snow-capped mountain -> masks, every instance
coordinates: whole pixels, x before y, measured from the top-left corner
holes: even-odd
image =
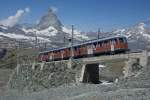
[[[71,38],[71,29],[68,28],[63,25],[58,18],[54,12],[50,9],[49,9],[47,13],[40,19],[38,24],[33,24],[35,25],[24,23],[26,24],[20,24],[12,26],[13,27],[8,26],[0,25],[0,42],[8,43],[21,42],[25,44],[25,46],[32,46],[36,44],[35,42],[37,42],[38,46],[42,47],[43,46],[47,45],[48,48],[52,47],[56,47],[67,46],[69,43],[68,39]],[[129,46],[130,49],[143,49],[147,48],[150,44],[150,29],[146,27],[148,26],[146,25],[150,23],[144,22],[142,22],[128,28],[118,29],[117,29],[111,32],[101,32],[99,35],[100,38],[109,37],[111,36],[122,35],[126,36],[128,38]],[[76,43],[87,40],[92,39],[99,38],[96,36],[98,36],[97,32],[90,32],[86,33],[86,35],[76,30],[74,30],[74,43]]]
[[[150,41],[150,30],[145,26],[148,26],[144,23],[143,22],[139,23],[134,26],[124,29],[118,29],[114,31],[113,32],[114,35],[122,35],[127,37],[128,39],[129,44],[129,48],[134,49],[147,49],[145,48],[149,47]]]
[[[52,27],[59,31],[63,30],[62,29],[62,25],[63,26],[59,19],[58,19],[56,15],[53,11],[52,9],[49,9],[47,14],[44,15],[39,22],[37,26],[37,28],[41,30],[44,29],[49,28],[49,26],[54,26]]]
[[[102,32],[99,34],[100,36],[100,38],[115,36],[123,36],[127,37],[130,50],[131,49],[144,49],[149,48],[150,50],[150,29],[147,27],[149,23],[148,23],[141,22],[137,24],[126,28],[118,29],[115,30],[111,32]],[[98,33],[96,32],[88,32],[87,35],[88,36],[96,39],[98,36]]]
[[[64,41],[65,41],[65,45],[69,44],[68,43],[67,39],[71,37],[71,29],[68,28],[63,25],[57,17],[55,13],[50,9],[49,10],[41,19],[37,25],[29,26],[27,25],[29,24],[24,24],[16,25],[12,27],[1,25],[0,26],[0,40],[8,40],[5,42],[9,42],[9,40],[20,41],[31,45],[35,45],[35,40],[40,44],[47,43],[48,46],[49,44],[49,47],[53,47],[64,46]],[[75,30],[74,33],[74,41],[78,42],[80,41],[87,40],[90,39],[86,36],[80,33],[79,31]],[[64,40],[65,38],[66,40]]]
[[[138,39],[142,37],[144,39],[148,39],[146,40],[150,41],[150,31],[147,27],[146,29],[146,24],[142,23],[140,23],[130,28],[124,29],[118,29],[112,33],[115,33],[119,35],[122,35],[120,34],[124,35],[129,38],[133,38],[134,36],[134,39]]]

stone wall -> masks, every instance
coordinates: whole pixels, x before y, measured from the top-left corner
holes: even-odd
[[[130,77],[131,76],[135,76],[137,74],[139,74],[137,73],[145,67],[145,66],[140,65],[140,61],[141,63],[140,59],[136,58],[129,58],[127,62],[126,63],[125,67],[124,68],[123,75],[124,73],[124,78]]]
[[[25,90],[32,91],[38,91],[50,88],[59,86],[65,84],[76,83],[76,80],[78,80],[80,73],[79,75],[81,68],[81,62],[77,60],[74,60],[72,63],[72,68],[68,68],[67,64],[69,63],[66,61],[55,62],[47,63],[44,64],[43,69],[41,69],[41,65],[39,64],[35,65],[34,69],[33,70],[32,65],[20,65],[20,67],[15,69],[15,70],[8,84],[8,87],[11,89]]]

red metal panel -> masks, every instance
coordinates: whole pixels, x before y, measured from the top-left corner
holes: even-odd
[[[87,48],[85,46],[81,48],[81,54],[83,55],[87,54]]]
[[[66,56],[67,58],[70,57],[70,51],[68,47],[66,50]]]
[[[77,57],[78,55],[78,50],[77,49],[75,50],[74,48],[74,57]]]

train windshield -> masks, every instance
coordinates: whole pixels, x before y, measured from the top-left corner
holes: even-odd
[[[119,38],[119,41],[122,43],[127,43],[127,42],[126,38]]]

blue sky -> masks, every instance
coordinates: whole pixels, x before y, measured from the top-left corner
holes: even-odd
[[[100,28],[104,31],[110,31],[117,28],[121,28],[130,26],[142,21],[146,20],[150,18],[150,0],[1,0],[0,3],[0,12],[1,12],[0,16],[0,20],[6,19],[8,17],[12,15],[15,15],[18,9],[25,9],[26,7],[30,8],[30,12],[26,14],[23,17],[20,22],[21,23],[36,23],[40,18],[40,17],[46,13],[49,7],[53,7],[57,8],[57,12],[56,12],[59,18],[64,25],[69,27],[73,24],[75,25],[76,29],[83,31],[97,31],[98,28]]]

